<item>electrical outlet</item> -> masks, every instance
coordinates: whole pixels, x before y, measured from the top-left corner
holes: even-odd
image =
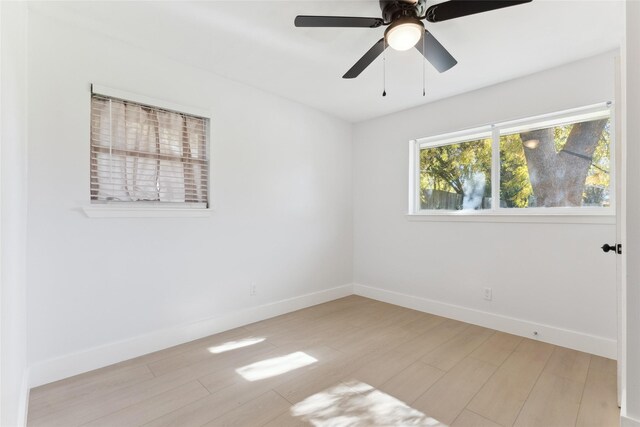
[[[492,300],[492,289],[490,288],[483,288],[483,296],[485,300],[490,301]]]
[[[257,293],[257,287],[254,281],[250,284],[249,291],[250,296],[255,296]]]

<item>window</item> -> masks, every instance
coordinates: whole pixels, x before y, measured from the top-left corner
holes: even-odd
[[[599,117],[593,118],[572,119],[555,125],[531,126],[502,130],[500,137],[500,206],[510,208],[555,207],[610,207],[610,121],[608,113],[603,112]]]
[[[461,132],[412,141],[412,189],[411,193],[412,213],[422,213],[454,211],[479,211],[504,214],[519,213],[612,213],[612,133],[609,107],[599,106],[523,120],[498,124]]]
[[[91,99],[91,166],[90,193],[92,203],[112,203],[159,206],[185,206],[205,209],[208,205],[208,171],[209,165],[207,144],[208,130],[208,119],[196,116],[93,93]]]
[[[489,135],[478,136],[455,143],[449,142],[443,145],[423,147],[420,151],[420,210],[442,209],[446,210],[491,209],[491,139]]]

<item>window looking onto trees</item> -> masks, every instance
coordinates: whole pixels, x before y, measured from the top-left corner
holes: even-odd
[[[491,138],[481,138],[430,148],[420,149],[420,208],[424,210],[439,209],[450,210],[491,209],[491,152],[492,142]]]
[[[414,167],[418,169],[415,180],[414,211],[489,211],[505,213],[520,211],[550,211],[543,208],[578,208],[585,213],[585,208],[606,213],[606,208],[611,207],[612,133],[609,108],[591,109],[587,112],[551,115],[538,119],[500,124],[466,132],[430,138],[413,142],[416,156]],[[572,209],[553,209],[553,214]]]

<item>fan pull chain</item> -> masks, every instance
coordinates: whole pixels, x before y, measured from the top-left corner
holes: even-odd
[[[386,97],[386,37],[383,42],[383,92],[381,96]]]
[[[426,53],[425,49],[425,45],[426,33],[423,33],[422,40],[422,53],[423,53],[422,57],[422,62],[423,68],[422,66],[423,76],[423,97],[426,96],[426,73],[425,69],[426,65],[426,58],[424,54]]]

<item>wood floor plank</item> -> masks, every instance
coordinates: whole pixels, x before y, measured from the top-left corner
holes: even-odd
[[[374,351],[363,355],[343,355],[325,366],[320,366],[316,369],[311,371],[304,377],[293,378],[282,383],[273,389],[286,399],[293,404],[297,403],[314,394],[332,386],[346,379],[363,364],[378,356]]]
[[[242,341],[249,342],[255,342],[251,347],[262,347],[275,348],[274,345],[265,340],[261,341],[258,340],[265,338],[258,335],[250,334],[236,336],[230,340],[226,338],[207,343],[207,345],[203,345],[193,349],[168,358],[164,358],[148,365],[154,375],[158,376],[193,365],[199,362],[206,360],[223,359],[233,357],[234,351],[225,352],[216,354],[211,352],[225,345],[231,345]]]
[[[471,357],[499,366],[508,358],[518,345],[522,342],[523,338],[518,336],[513,335],[502,332],[496,332],[486,341],[479,347],[471,353]]]
[[[390,304],[386,304],[381,308],[388,311],[388,315],[380,316],[380,308],[377,308],[372,314],[372,318],[362,327],[369,328],[373,328],[382,329],[391,326],[404,329],[404,326],[424,317],[424,315],[417,311],[396,306]],[[411,332],[408,329],[407,332]]]
[[[282,358],[297,352],[301,352],[308,356],[312,357],[317,361],[312,364],[304,367],[312,370],[321,367],[329,365],[331,362],[343,356],[341,353],[329,347],[324,346],[308,347],[299,347],[291,346],[288,348],[278,348],[260,358],[260,360],[252,360],[242,366],[238,366],[237,369],[230,369],[217,371],[199,378],[199,382],[212,393],[216,392],[230,385],[240,382],[244,382],[248,381],[239,374],[237,370],[257,364],[264,363],[278,358]]]
[[[355,380],[337,384],[311,396],[293,406],[290,410],[291,414],[317,426],[381,427],[403,426],[446,427],[442,423],[370,385]]]
[[[409,322],[401,326],[404,329],[406,329],[419,335],[424,333],[428,331],[447,320],[446,318],[426,313],[416,319]]]
[[[177,388],[158,395],[83,425],[85,427],[110,427],[117,426],[121,427],[134,426],[139,426],[180,408],[211,394],[199,382],[194,381]]]
[[[524,339],[481,389],[467,407],[472,411],[504,426],[511,426],[515,421],[520,411],[552,353],[554,346],[536,341]]]
[[[496,367],[486,362],[467,357],[444,375],[429,389],[412,403],[412,407],[439,421],[448,425],[454,421],[477,392],[494,372]]]
[[[455,420],[451,427],[504,427],[498,424],[479,415],[468,410],[464,410]]]
[[[381,385],[379,389],[392,396],[406,403],[411,403],[430,388],[436,381],[445,374],[445,372],[420,361],[417,361]]]
[[[290,407],[290,403],[273,391],[268,392],[227,413],[223,416],[213,420],[202,427],[230,427],[261,426],[275,418]]]
[[[167,426],[198,427],[203,425],[235,409],[269,391],[270,387],[264,384],[258,384],[252,387],[242,383],[237,383],[211,395],[184,406],[179,409],[155,419],[143,425],[151,427]]]
[[[399,351],[411,352],[421,357],[462,333],[471,325],[454,320],[447,319],[434,327],[419,335],[418,335],[394,348]]]
[[[591,355],[574,350],[556,346],[545,368],[545,372],[578,382],[584,383],[586,380]]]
[[[67,405],[79,400],[101,396],[122,388],[147,380],[154,378],[153,374],[145,364],[110,370],[102,370],[94,375],[84,375],[80,378],[73,378],[66,384],[59,383],[55,388],[49,388],[49,393],[40,393],[35,397],[30,399],[29,410],[29,416],[34,419],[46,416],[62,409]]]
[[[297,327],[301,322],[306,323],[327,317],[338,318],[347,318],[362,319],[362,313],[368,310],[375,310],[375,307],[381,304],[377,301],[367,299],[355,296],[350,296],[341,299],[314,306],[244,326],[247,329],[255,333],[259,333],[262,331],[268,331],[283,330]]]
[[[421,361],[442,370],[447,371],[453,367],[487,340],[490,336],[494,334],[494,331],[479,326],[471,325],[463,332],[442,345],[438,347],[421,358]]]
[[[587,378],[578,416],[577,427],[617,427],[620,422],[620,411],[617,405],[617,393],[616,384],[617,366],[616,361],[596,356],[591,356],[591,361],[589,367]]]
[[[291,412],[290,407],[281,414],[264,425],[263,427],[307,427],[312,426],[312,424],[300,417],[294,416]]]
[[[563,426],[575,426],[584,384],[543,371],[529,397],[525,403],[514,425],[518,427]]]
[[[301,314],[306,312],[306,310],[300,310],[274,317],[261,321],[250,324],[244,326],[244,328],[255,334],[259,334],[265,331],[286,330],[290,328],[295,328],[297,324],[301,321]],[[312,316],[307,313],[305,319]]]
[[[371,385],[377,387],[386,382],[418,360],[421,354],[395,349],[385,352],[381,352],[378,356],[367,362],[362,364],[362,366],[353,372],[350,377]]]
[[[416,334],[395,326],[387,326],[387,327],[379,329],[373,327],[357,331],[355,335],[336,342],[330,342],[330,346],[342,352],[352,354],[362,354],[382,349],[388,349],[396,347],[402,343],[410,341]]]
[[[271,332],[263,334],[269,343],[278,346],[285,346],[293,344],[312,345],[326,344],[328,340],[335,340],[350,334],[358,334],[362,328],[342,324],[337,320],[326,320],[321,322],[315,322],[310,326],[302,322],[298,327],[283,331]]]

